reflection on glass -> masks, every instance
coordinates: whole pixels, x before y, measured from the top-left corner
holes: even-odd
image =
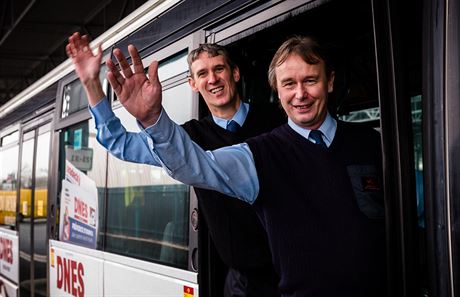
[[[182,268],[187,268],[188,244],[189,187],[182,184],[170,178],[161,168],[146,165],[124,162],[109,155],[108,185],[107,228],[106,250],[108,251],[139,258],[168,264]]]
[[[7,225],[14,226],[16,219],[16,212],[17,178],[18,156],[18,146],[14,146],[7,149],[0,150],[0,225]]]
[[[108,194],[107,219],[106,250],[112,252],[166,264],[187,269],[188,249],[189,187],[182,184],[172,179],[160,168],[148,165],[126,162],[109,155],[108,168]],[[122,107],[114,111],[128,131],[135,132],[139,130],[135,121]],[[191,105],[187,108],[182,105],[185,114],[190,120],[191,114]],[[181,96],[185,101],[187,97],[186,93]],[[181,89],[179,85],[176,94]]]
[[[59,166],[61,174],[60,181],[64,180],[65,174],[65,161],[67,160],[84,173],[97,184],[98,196],[98,207],[99,211],[98,218],[98,234],[97,247],[99,250],[102,246],[102,235],[101,228],[104,224],[104,203],[104,193],[106,170],[107,154],[105,150],[95,139],[96,133],[94,121],[91,119],[86,121],[65,129],[60,133],[60,157]]]
[[[31,282],[30,278],[31,260],[33,255],[31,237],[32,228],[31,221],[31,210],[33,178],[32,174],[34,151],[34,138],[31,138],[25,135],[25,139],[30,138],[30,139],[22,143],[21,169],[20,184],[20,199],[18,225],[19,223],[19,238],[20,260],[19,262],[20,266],[20,295],[29,296],[31,293]]]
[[[46,281],[47,265],[47,238],[46,234],[47,228],[47,222],[46,218],[47,214],[48,173],[48,169],[50,145],[50,132],[47,132],[38,136],[37,145],[35,170],[34,221],[34,276],[35,296],[47,296],[47,285]]]
[[[417,96],[411,97],[412,126],[413,131],[414,153],[415,172],[416,184],[417,210],[418,219],[418,223],[419,227],[425,227],[424,199],[423,187],[423,154],[422,131],[422,101],[421,94]]]

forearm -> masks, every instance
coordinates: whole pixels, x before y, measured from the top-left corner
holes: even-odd
[[[106,94],[105,96],[102,86],[102,85],[98,77],[97,77],[84,82],[82,82],[84,88],[88,99],[89,105],[92,107],[96,106],[101,100],[105,98]]]
[[[171,177],[184,183],[194,186],[215,190],[230,196],[236,197],[249,203],[253,203],[257,196],[259,189],[257,175],[251,153],[245,144],[222,148],[214,151],[204,151],[195,143],[190,138],[183,128],[172,122],[163,110],[159,120],[154,126],[149,127],[143,131],[149,147],[153,154],[157,156],[163,167]]]
[[[90,112],[95,120],[97,132],[96,140],[114,156],[121,160],[144,164],[148,164],[159,167],[160,163],[157,161],[156,156],[151,153],[146,144],[146,141],[140,133],[128,132],[121,123],[110,108],[111,107],[104,96],[94,107],[90,108]]]

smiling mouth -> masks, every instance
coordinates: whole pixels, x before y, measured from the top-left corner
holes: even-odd
[[[292,105],[295,109],[301,111],[305,111],[309,109],[313,106],[313,103],[309,104],[297,105]]]
[[[210,91],[212,94],[216,94],[224,89],[224,87],[222,86],[220,87],[218,87],[210,90]]]

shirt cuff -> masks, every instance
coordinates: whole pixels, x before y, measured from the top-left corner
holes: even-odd
[[[115,116],[112,110],[109,102],[105,96],[101,101],[100,101],[94,106],[93,107],[89,106],[89,109],[95,120],[96,127],[97,127],[102,123],[108,122],[109,120]]]
[[[147,133],[153,141],[154,144],[165,143],[169,141],[173,135],[174,126],[176,125],[169,117],[165,110],[162,108],[160,115],[158,118],[156,123],[144,129],[138,121],[138,125],[142,132]]]

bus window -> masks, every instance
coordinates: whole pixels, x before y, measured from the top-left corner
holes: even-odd
[[[188,70],[187,57],[187,51],[183,51],[171,57],[166,60],[160,62],[158,70],[158,77],[162,82],[180,74]]]
[[[17,144],[12,146],[0,147],[0,225],[15,226],[16,218],[16,194],[17,188],[18,146]],[[3,137],[2,141],[2,145],[6,145]]]
[[[85,109],[88,105],[88,101],[84,90],[80,80],[77,79],[64,86],[62,97],[62,103],[61,118],[65,118],[70,115],[81,110]],[[106,65],[102,65],[99,77],[102,83],[105,91],[107,89],[108,83],[105,77],[106,71]]]
[[[187,269],[189,228],[188,224],[189,210],[189,187],[182,184],[172,179],[160,168],[148,165],[125,162],[109,155],[108,182],[107,228],[106,247],[107,251],[170,265],[180,268]],[[134,132],[138,131],[135,120],[123,107],[114,111],[127,129]]]
[[[192,98],[192,91],[188,83],[185,83],[169,89],[163,91],[163,98],[162,103],[163,107],[171,118],[178,124],[182,124],[192,118],[193,102],[190,98]]]

